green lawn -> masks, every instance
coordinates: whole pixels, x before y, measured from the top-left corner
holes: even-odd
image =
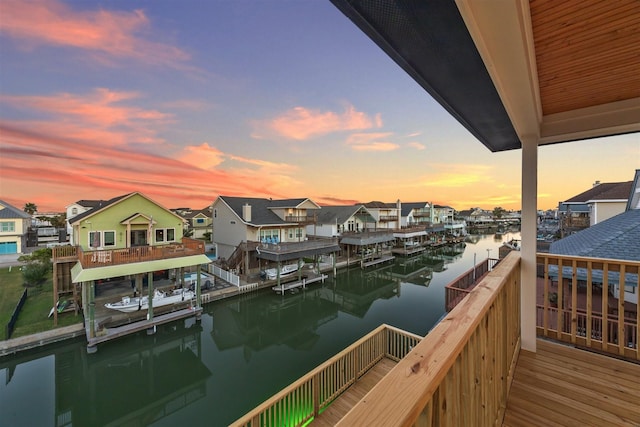
[[[13,338],[54,329],[53,322],[53,315],[50,319],[48,315],[53,304],[52,276],[50,272],[45,283],[39,288],[29,287],[27,299],[19,315],[12,337]],[[6,326],[24,290],[22,274],[19,267],[12,267],[10,272],[8,268],[0,268],[0,339],[6,339]],[[82,322],[82,317],[71,312],[58,315],[58,327],[66,326]]]

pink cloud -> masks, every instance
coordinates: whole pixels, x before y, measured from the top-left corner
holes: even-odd
[[[416,142],[409,142],[407,145],[418,150],[422,150],[426,149],[426,146],[423,144]]]
[[[146,35],[150,26],[149,20],[143,11],[121,12],[102,10],[78,12],[63,3],[53,0],[30,1],[14,0],[2,0],[2,18],[0,31],[17,40],[25,47],[33,48],[40,45],[70,47],[87,51],[100,55],[104,61],[120,58],[131,58],[150,64],[177,65],[189,59],[189,55],[178,47],[146,40],[140,35]]]
[[[279,136],[295,140],[306,140],[313,137],[341,131],[365,130],[376,126],[375,122],[379,120],[369,118],[365,113],[357,111],[354,107],[350,106],[341,114],[331,111],[323,111],[313,110],[302,107],[296,107],[288,111],[265,124],[266,128],[274,132]]]

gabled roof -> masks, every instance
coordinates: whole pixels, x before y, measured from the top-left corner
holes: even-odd
[[[632,186],[633,181],[629,181],[625,182],[601,183],[596,185],[590,189],[567,200],[562,203],[586,203],[590,201],[615,200],[627,200]]]
[[[396,203],[387,203],[379,201],[372,201],[362,204],[367,208],[379,209],[383,209],[396,208],[397,207]]]
[[[123,200],[131,197],[135,195],[138,195],[146,199],[150,202],[170,212],[182,220],[183,218],[175,213],[152,200],[143,194],[138,192],[133,192],[124,195],[118,196],[106,201],[100,201],[96,206],[91,209],[76,216],[71,219],[71,224],[79,223],[82,220],[89,217],[94,215],[115,204]]]
[[[358,211],[363,210],[374,220],[369,211],[362,205],[348,205],[344,206],[323,206],[318,215],[318,224],[344,224],[355,215]]]
[[[403,217],[407,217],[412,210],[415,209],[420,209],[425,208],[428,204],[428,202],[402,202],[401,207],[401,216]]]
[[[24,219],[30,219],[31,215],[17,208],[2,200],[0,200],[0,206],[4,206],[4,209],[0,209],[0,219],[13,219],[17,218]]]
[[[640,214],[640,208],[624,212],[555,242],[550,245],[549,252],[555,254],[614,259],[640,261]]]
[[[307,198],[276,200],[261,198],[218,196],[218,200],[223,201],[237,216],[241,220],[246,223],[258,226],[263,225],[280,225],[291,224],[274,213],[272,209],[292,208],[296,208],[308,200],[314,204],[316,203]],[[243,206],[247,204],[251,206],[251,221],[247,222],[243,220]]]

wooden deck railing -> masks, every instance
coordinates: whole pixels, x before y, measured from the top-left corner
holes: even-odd
[[[281,391],[232,424],[232,426],[296,426],[305,424],[325,408],[337,397],[380,360],[385,357],[397,361],[401,360],[422,338],[387,325],[382,325]]]
[[[343,426],[362,425],[388,425],[455,426],[496,425],[502,421],[513,371],[520,347],[520,252],[512,252],[496,266],[466,298],[460,303],[404,358],[337,424]]]
[[[205,254],[205,247],[204,242],[184,237],[181,243],[175,243],[152,246],[143,246],[105,250],[84,251],[80,246],[73,247],[69,246],[57,247],[53,250],[53,259],[66,258],[76,256],[83,268],[89,268],[100,267],[173,258],[177,258],[192,255]]]
[[[461,275],[453,281],[445,286],[445,308],[447,312],[451,311],[464,297],[470,293],[483,276],[493,269],[493,268],[500,260],[487,258],[473,268]]]
[[[638,340],[638,326],[640,322],[639,300],[640,296],[640,262],[542,254],[538,254],[538,274],[542,283],[537,302],[537,335],[543,336],[599,351],[640,361],[640,350]],[[624,283],[635,291],[631,294],[636,300],[624,302],[624,285],[618,299],[613,297],[613,287],[620,289],[621,278],[625,278]]]

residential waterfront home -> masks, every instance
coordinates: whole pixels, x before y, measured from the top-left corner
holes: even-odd
[[[174,277],[182,278],[184,267],[197,267],[211,262],[204,254],[204,243],[183,237],[183,221],[181,217],[142,194],[134,192],[96,203],[94,207],[76,215],[69,220],[73,233],[72,246],[53,248],[54,272],[54,304],[63,295],[70,294],[78,306],[82,307],[87,325],[87,336],[90,348],[96,346],[99,329],[95,317],[94,305],[97,282],[119,277],[130,277],[136,284],[135,289],[143,290],[142,282],[146,279],[149,295],[153,292],[153,271],[174,271]],[[151,319],[154,313],[149,309]]]
[[[308,236],[325,237],[337,237],[346,232],[357,232],[364,231],[371,228],[375,228],[376,221],[371,212],[363,205],[348,205],[344,206],[323,206],[317,216],[317,221],[313,224],[306,225],[306,232]]]
[[[633,183],[632,181],[623,182],[603,183],[596,181],[591,188],[563,202],[560,202],[558,208],[560,216],[561,231],[562,237],[577,231],[587,228],[614,216],[624,211],[628,201],[628,197]]]
[[[306,226],[316,223],[321,207],[309,198],[286,199],[278,200],[262,198],[252,198],[220,196],[213,202],[213,241],[216,246],[219,259],[224,262],[226,268],[235,270],[239,273],[247,275],[265,266],[261,262],[280,262],[300,259],[304,256],[312,256],[339,251],[336,241],[308,243]]]
[[[72,242],[74,241],[73,234],[73,228],[71,225],[71,220],[76,216],[83,213],[95,208],[98,208],[108,202],[104,200],[80,200],[66,206],[65,211],[66,209],[67,234],[70,241]]]
[[[0,255],[11,254],[21,254],[25,252],[27,245],[27,236],[31,222],[31,215],[15,207],[4,201],[0,200]]]
[[[209,206],[199,210],[193,210],[189,208],[184,208],[172,209],[172,211],[181,216],[184,221],[185,233],[191,233],[190,237],[200,240],[207,240],[207,232],[210,236],[212,232],[212,208]]]
[[[309,411],[301,416],[301,424],[312,418],[316,425],[526,426],[530,425],[640,425],[638,401],[640,366],[620,359],[640,360],[640,347],[637,342],[639,318],[599,317],[588,303],[585,315],[578,312],[576,303],[569,306],[559,297],[553,306],[548,299],[550,266],[587,269],[587,295],[600,291],[590,278],[597,273],[620,272],[639,274],[640,262],[536,253],[538,146],[570,142],[577,157],[584,146],[581,140],[640,132],[640,55],[640,40],[631,28],[640,25],[640,2],[634,0],[587,2],[581,0],[481,1],[476,0],[383,2],[347,0],[331,0],[336,6],[490,151],[521,150],[522,206],[521,251],[512,251],[463,300],[405,355],[395,353],[394,333],[387,328],[379,342],[394,344],[380,347],[379,358],[398,361],[373,387],[343,401],[339,396],[343,390],[317,385],[313,378],[325,378],[315,370],[308,383],[300,381],[287,390],[296,393],[322,388],[323,395],[310,397]],[[362,376],[368,368],[352,364],[361,354],[347,349],[344,358],[338,355],[327,362],[327,374],[350,371]],[[287,414],[285,395],[279,394],[238,422],[242,426],[265,415]],[[324,383],[347,387],[333,375]],[[577,283],[572,283],[570,301],[577,297]],[[368,339],[366,349],[378,348]],[[581,350],[588,347],[602,354]]]
[[[372,215],[376,221],[376,228],[387,229],[393,229],[400,228],[401,224],[401,204],[399,199],[396,203],[386,203],[378,201],[372,201],[364,204],[364,205]]]

